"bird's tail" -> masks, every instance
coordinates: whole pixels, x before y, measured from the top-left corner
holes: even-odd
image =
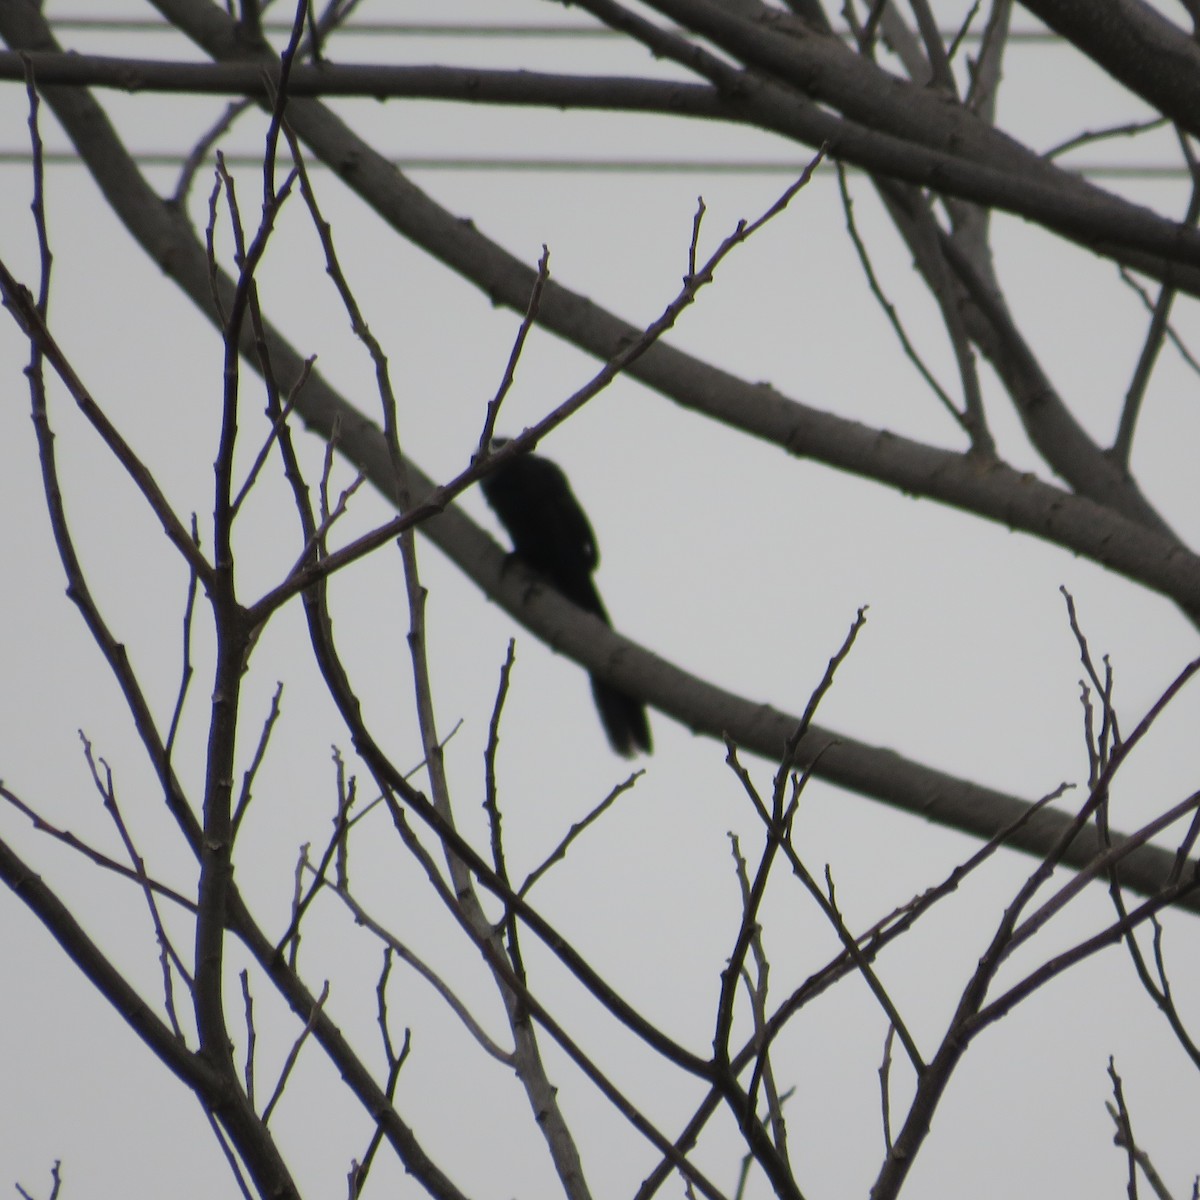
[[[625,757],[633,757],[637,752],[652,753],[652,743],[648,719],[644,705],[636,699],[616,689],[592,675],[591,683],[594,700],[600,717],[613,750]]]

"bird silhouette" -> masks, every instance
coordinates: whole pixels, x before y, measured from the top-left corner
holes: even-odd
[[[546,458],[529,453],[518,456],[481,480],[482,492],[512,540],[514,554],[574,604],[612,626],[592,578],[599,557],[592,528],[562,469]],[[612,750],[626,757],[653,750],[647,714],[643,703],[592,675],[591,686],[595,703]],[[492,449],[500,449],[508,439],[494,439]]]

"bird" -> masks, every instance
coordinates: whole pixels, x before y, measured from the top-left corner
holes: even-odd
[[[481,491],[511,539],[514,555],[570,601],[611,627],[611,622],[592,577],[600,559],[592,528],[562,469],[548,458],[525,452],[483,477]],[[595,704],[612,750],[625,757],[652,752],[652,740],[644,703],[591,674],[591,686]],[[493,451],[500,449],[510,439],[496,438],[490,444]]]

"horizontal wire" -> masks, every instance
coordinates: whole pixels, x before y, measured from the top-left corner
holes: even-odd
[[[401,170],[445,172],[500,172],[565,174],[696,175],[707,174],[794,177],[808,164],[775,160],[685,160],[589,159],[425,156],[393,158],[391,163]],[[357,20],[339,28],[339,35],[451,38],[623,38],[627,35],[605,26],[561,23],[451,23]],[[173,28],[168,21],[147,18],[79,15],[53,18],[52,25],[58,31],[141,33],[169,33]],[[1191,177],[1186,165],[1097,163],[1071,168],[1076,173],[1088,179],[1181,180]],[[133,154],[134,161],[143,166],[179,168],[185,156],[177,152],[144,151]],[[1040,43],[1061,42],[1063,38],[1046,29],[1020,29],[1008,31],[1009,42]],[[30,158],[28,150],[0,149],[0,166],[28,166]],[[79,160],[72,152],[47,150],[43,157],[48,166],[77,165]],[[259,156],[234,152],[225,154],[226,162],[239,167],[254,167],[262,164]],[[262,23],[267,33],[290,33],[291,22],[267,20]],[[942,31],[947,40],[957,36],[957,30]],[[976,40],[982,35],[968,30],[967,40]]]
[[[407,171],[548,173],[567,174],[571,173],[688,175],[707,174],[795,177],[807,168],[809,161],[711,159],[644,160],[620,158],[575,158],[404,156],[388,160],[399,169]],[[1170,180],[1191,178],[1187,165],[1098,163],[1070,167],[1070,172],[1090,179]],[[131,156],[139,166],[179,168],[186,156],[176,151],[137,151]],[[83,165],[73,151],[46,149],[43,162],[53,166]],[[30,151],[26,149],[0,149],[0,166],[30,166]],[[262,166],[261,155],[239,152],[225,152],[225,162],[241,168]],[[818,170],[832,169],[825,163]]]
[[[625,39],[629,35],[606,26],[562,23],[435,23],[356,19],[338,28],[338,35],[444,38],[584,38]],[[170,32],[174,27],[166,20],[134,17],[68,16],[51,18],[51,24],[57,31],[140,33]],[[1038,43],[1062,42],[1061,36],[1047,29],[1011,29],[1006,36],[1009,42]],[[262,25],[266,32],[279,35],[291,33],[291,21],[265,20]],[[940,30],[941,37],[948,43],[958,37],[958,29]],[[963,40],[977,42],[982,36],[981,31],[969,30]],[[850,37],[849,29],[834,31],[843,37]],[[668,26],[675,32],[688,32],[678,27]]]

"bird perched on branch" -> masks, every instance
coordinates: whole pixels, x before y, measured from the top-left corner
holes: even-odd
[[[612,626],[592,579],[599,557],[592,529],[562,470],[553,462],[528,452],[512,460],[481,480],[482,492],[511,538],[515,555],[574,604]],[[640,751],[651,752],[652,742],[644,704],[592,675],[591,684],[595,703],[612,749],[628,758]],[[508,439],[496,439],[492,444],[493,451],[502,447]]]

